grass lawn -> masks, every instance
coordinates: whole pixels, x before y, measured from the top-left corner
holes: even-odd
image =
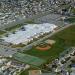
[[[21,25],[19,24],[14,26],[4,29],[6,30],[9,31],[11,31],[17,28],[21,27]]]
[[[72,7],[71,10],[72,13],[75,14],[75,8]]]
[[[24,44],[20,44],[16,45],[11,45],[12,48],[21,48],[25,46]]]
[[[64,20],[71,23],[75,23],[75,17],[71,17],[66,19]]]
[[[28,75],[28,73],[29,75],[28,70],[24,70],[26,71],[22,71],[20,75]]]
[[[18,24],[16,25],[5,29],[8,31],[11,31],[16,29],[19,28],[24,25],[24,24]],[[25,24],[31,24],[33,24],[35,22],[31,20],[27,20],[26,22],[25,20]]]
[[[34,47],[30,50],[23,53],[27,54],[39,57],[45,59],[49,61],[51,61],[58,57],[61,52],[65,51],[67,47],[74,46],[75,46],[75,26],[72,26],[56,34],[49,39],[52,39],[56,41],[56,43],[51,47],[53,48],[51,48],[47,51],[40,51],[35,49],[35,47]]]
[[[3,31],[0,30],[0,35],[4,34],[5,33],[7,32]]]

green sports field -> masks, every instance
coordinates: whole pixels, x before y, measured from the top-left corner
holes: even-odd
[[[29,64],[33,66],[37,66],[37,67],[46,62],[45,60],[37,57],[26,54],[20,53],[18,53],[18,52],[14,54],[13,57],[15,59],[26,64]]]
[[[26,52],[23,53],[27,54],[31,55],[36,56],[45,60],[51,61],[58,57],[60,54],[61,53],[66,50],[66,48],[70,47],[71,46],[75,46],[75,25],[73,26],[72,26],[56,34],[49,39],[57,40],[56,41],[56,42],[52,47],[50,50],[46,51],[40,51],[35,49],[34,47],[30,50]],[[24,71],[20,74],[23,75],[28,75],[28,71]]]
[[[75,25],[72,26],[60,32],[49,38],[50,39],[52,39],[56,41],[56,43],[51,47],[53,48],[48,49],[50,50],[44,51],[36,50],[34,46],[31,50],[30,50],[23,53],[27,54],[41,58],[46,60],[51,61],[58,57],[60,54],[61,53],[67,49],[67,48],[71,46],[75,46]]]

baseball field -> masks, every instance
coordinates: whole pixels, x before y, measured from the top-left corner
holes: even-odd
[[[34,56],[39,57],[43,59],[51,61],[55,59],[56,57],[57,59],[60,54],[61,53],[66,50],[66,48],[70,47],[71,46],[75,46],[75,25],[72,26],[56,34],[49,38],[47,39],[51,39],[56,41],[56,43],[52,45],[50,49],[42,51],[42,50],[35,49],[37,48],[33,46],[34,47],[30,50],[23,53],[28,54]]]

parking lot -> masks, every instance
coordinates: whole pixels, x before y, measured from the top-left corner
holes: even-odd
[[[16,50],[15,49],[9,48],[6,46],[4,46],[0,45],[0,55],[5,57],[9,57],[13,55],[15,52],[16,54]]]

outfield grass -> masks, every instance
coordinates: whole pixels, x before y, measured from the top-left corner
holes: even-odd
[[[49,61],[51,61],[58,57],[59,56],[61,52],[65,51],[67,47],[74,46],[75,46],[75,26],[72,26],[56,34],[49,39],[52,39],[56,41],[56,42],[52,47],[52,48],[47,51],[41,51],[37,50],[33,47],[31,50],[24,52],[24,53],[35,56],[45,59]]]
[[[52,38],[56,39],[56,37],[62,39],[64,42],[66,46],[75,46],[75,25],[72,26],[58,33],[54,36]]]

